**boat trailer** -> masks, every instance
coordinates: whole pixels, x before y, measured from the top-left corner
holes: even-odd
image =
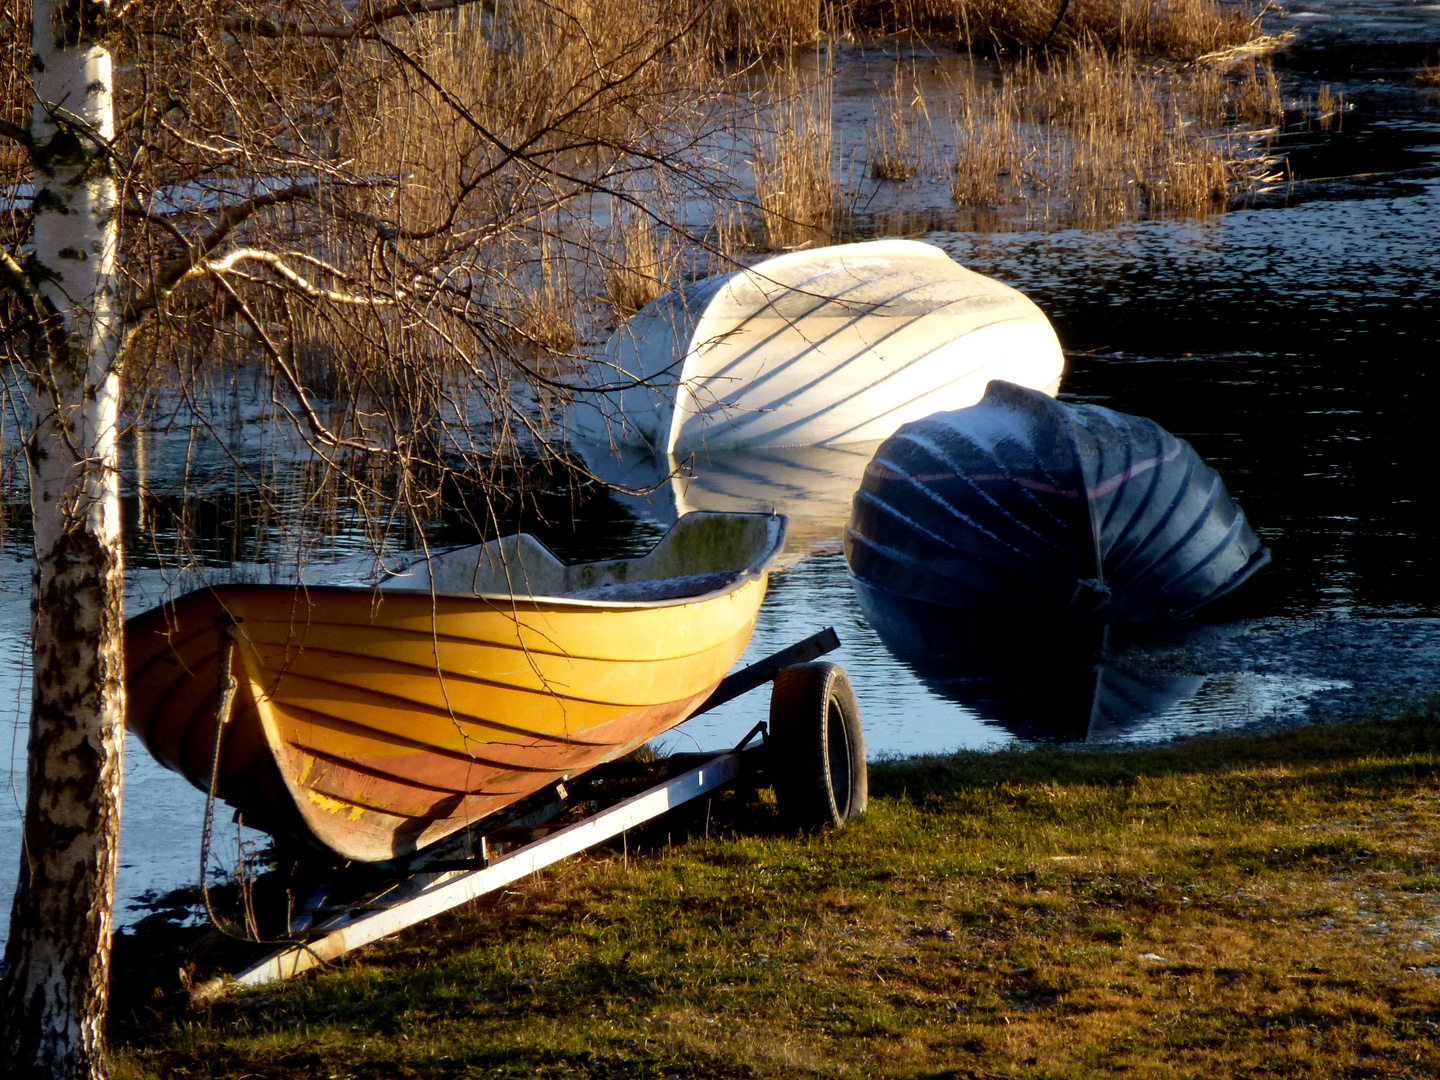
[[[691,716],[697,716],[767,683],[774,682],[769,725],[760,721],[733,750],[712,754],[675,754],[662,760],[666,777],[639,792],[556,829],[546,823],[584,803],[578,796],[591,788],[590,806],[603,802],[603,790],[627,783],[616,762],[567,777],[495,816],[500,822],[487,828],[487,822],[423,850],[395,869],[399,878],[355,901],[329,907],[329,886],[321,885],[288,926],[297,941],[233,976],[212,981],[196,989],[197,998],[214,998],[233,986],[252,987],[287,979],[517,881],[559,861],[624,834],[702,796],[715,793],[743,777],[764,775],[766,760],[780,753],[788,766],[766,780],[774,783],[783,815],[794,825],[840,824],[864,810],[867,797],[863,741],[853,695],[839,666],[813,662],[841,644],[832,627],[727,676]]]

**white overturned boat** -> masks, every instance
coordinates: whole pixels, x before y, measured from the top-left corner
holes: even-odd
[[[746,269],[705,279],[659,297],[611,337],[589,372],[591,390],[577,396],[568,418],[573,443],[593,466],[598,455],[623,447],[647,451],[660,459],[719,451],[845,444],[883,440],[903,423],[977,403],[993,378],[1054,394],[1063,370],[1063,355],[1053,330],[1042,312],[1019,291],[960,266],[934,245],[908,240],[880,240],[784,254]]]

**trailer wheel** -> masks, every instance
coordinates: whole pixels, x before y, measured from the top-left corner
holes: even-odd
[[[814,829],[829,825],[837,827],[865,812],[868,801],[868,777],[862,730],[856,699],[844,670],[831,662],[814,662],[785,668],[775,680],[770,705],[768,771],[773,780],[778,809],[783,822],[791,828]]]

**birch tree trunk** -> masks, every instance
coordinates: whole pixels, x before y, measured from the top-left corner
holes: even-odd
[[[108,992],[111,925],[119,829],[123,735],[122,582],[116,436],[119,379],[116,363],[121,331],[116,310],[117,195],[104,149],[113,135],[111,56],[104,44],[108,6],[71,0],[35,0],[33,34],[37,102],[30,131],[34,184],[35,303],[43,321],[32,339],[31,428],[27,449],[35,543],[33,598],[33,690],[22,857],[0,990],[0,1060],[8,1077],[103,1077],[106,1070],[104,1023]]]

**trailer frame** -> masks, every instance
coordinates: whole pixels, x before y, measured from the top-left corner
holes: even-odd
[[[466,859],[422,858],[401,880],[312,922],[323,911],[329,883],[320,887],[302,909],[301,939],[228,978],[209,983],[198,993],[211,998],[230,986],[255,987],[286,979],[327,964],[349,952],[500,889],[564,859],[625,834],[691,801],[720,791],[744,775],[755,775],[763,769],[767,724],[762,720],[731,750],[710,755],[675,755],[683,762],[699,759],[693,766],[627,798],[491,859],[486,834],[478,836],[479,853]],[[829,628],[727,676],[688,720],[776,679],[786,668],[811,661],[840,647],[834,628]],[[551,799],[528,817],[537,828],[566,809],[570,801],[566,783],[578,784],[606,767],[602,766],[552,785]]]

